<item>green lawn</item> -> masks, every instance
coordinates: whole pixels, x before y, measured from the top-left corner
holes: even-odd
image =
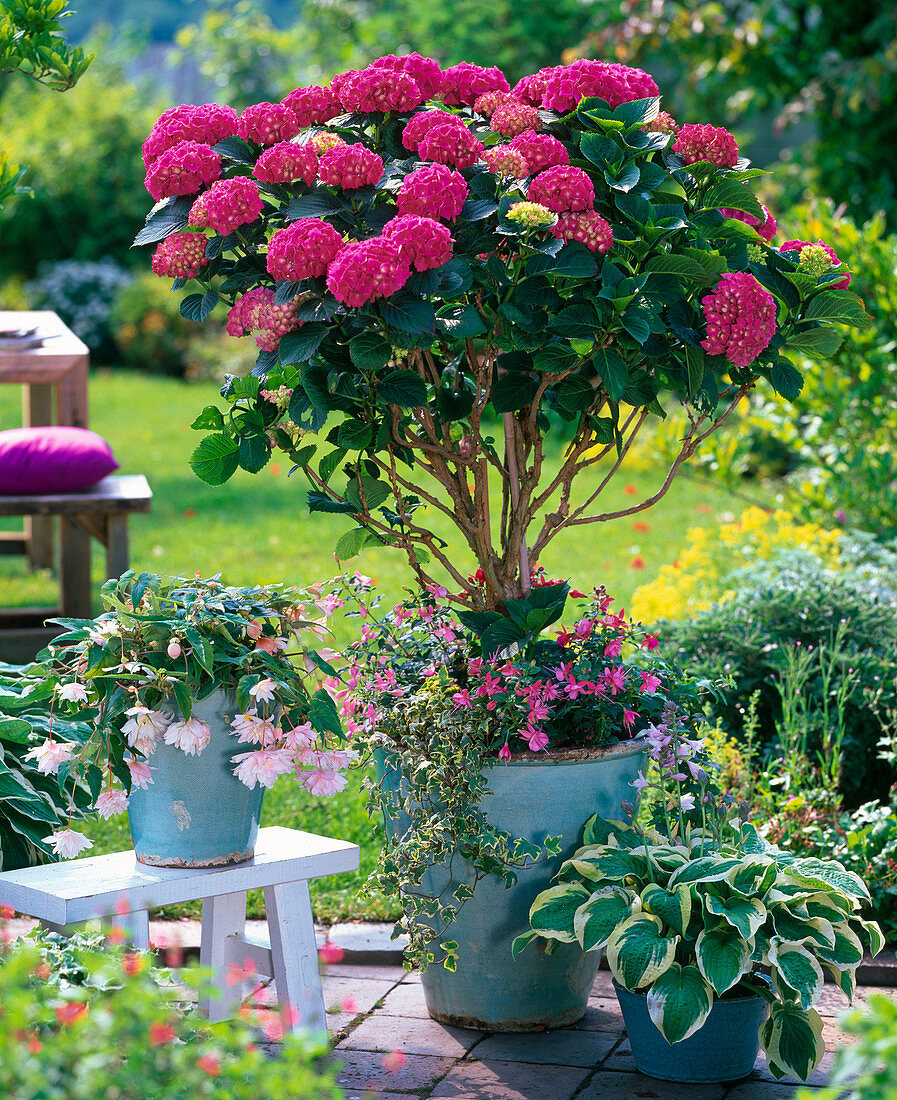
[[[306,585],[336,572],[331,548],[348,523],[342,516],[309,515],[305,502],[302,475],[287,479],[288,463],[276,459],[260,475],[237,474],[223,487],[209,487],[194,478],[187,461],[199,437],[188,425],[204,405],[216,401],[217,389],[212,383],[186,384],[171,379],[105,370],[90,378],[91,427],[109,439],[125,473],[146,473],[155,494],[151,514],[131,518],[133,566],[157,572],[221,572],[229,583],[241,584],[277,580]],[[618,598],[617,608],[627,605],[635,588],[677,554],[689,526],[711,523],[733,506],[730,498],[717,488],[681,477],[665,498],[647,513],[608,524],[577,528],[551,546],[542,561],[550,574],[568,577],[582,589],[601,582]],[[363,846],[360,875],[320,881],[312,886],[317,916],[323,920],[390,916],[390,906],[385,900],[357,903],[353,896],[373,864],[374,850],[357,778],[345,793],[329,800],[316,799],[286,782],[267,793],[263,821],[341,836]],[[20,559],[0,558],[0,606],[47,604],[55,598],[52,577],[27,574]],[[657,487],[662,470],[651,467],[643,447],[639,457],[602,499],[602,509],[629,504]],[[381,548],[367,552],[351,563],[373,576],[388,600],[397,596],[410,579],[402,556]],[[87,831],[96,842],[92,854],[130,846],[125,822],[94,822]],[[6,386],[0,406],[0,428],[18,426],[19,406],[13,388]],[[444,517],[435,516],[432,527],[468,565],[459,541]],[[252,911],[259,913],[260,899],[253,899]],[[101,567],[97,554],[95,576]]]

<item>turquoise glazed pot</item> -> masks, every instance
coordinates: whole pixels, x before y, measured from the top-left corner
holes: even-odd
[[[670,1045],[651,1020],[648,1010],[646,993],[632,992],[622,988],[614,982],[636,1068],[644,1074],[659,1079],[690,1083],[737,1081],[752,1072],[759,1050],[759,1030],[768,1015],[768,1005],[761,997],[749,995],[716,1001],[702,1028],[681,1042]]]
[[[570,1025],[583,1016],[600,958],[599,952],[584,953],[578,944],[559,944],[551,956],[544,953],[544,940],[531,943],[515,961],[510,950],[515,937],[527,930],[529,909],[537,894],[547,887],[562,863],[580,846],[583,823],[594,813],[619,820],[622,800],[635,800],[631,783],[645,763],[646,749],[642,742],[628,742],[574,759],[531,759],[498,763],[490,769],[483,807],[490,824],[541,845],[547,836],[561,836],[561,854],[519,872],[517,884],[509,889],[491,876],[484,877],[439,938],[459,942],[457,969],[454,973],[434,964],[421,976],[430,1017],[446,1024],[502,1032],[526,1032]],[[475,869],[466,860],[454,859],[451,875],[446,867],[434,868],[423,879],[423,888],[434,895],[461,882],[474,885]]]
[[[193,702],[193,715],[208,723],[211,729],[210,741],[199,755],[189,755],[174,746],[159,743],[148,759],[153,781],[146,790],[132,789],[128,809],[131,832],[137,861],[150,865],[166,867],[209,867],[240,863],[252,858],[259,826],[264,787],[248,788],[234,776],[231,757],[252,747],[238,742],[228,722],[234,712],[234,698],[219,690],[202,700]]]

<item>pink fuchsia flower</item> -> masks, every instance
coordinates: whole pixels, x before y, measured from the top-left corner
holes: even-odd
[[[425,98],[413,77],[407,73],[374,66],[354,72],[341,82],[338,91],[340,102],[347,112],[408,112],[420,105]]]
[[[268,148],[262,153],[253,169],[253,174],[258,180],[268,183],[292,183],[300,180],[310,187],[316,179],[318,170],[318,155],[310,145],[291,142],[282,142]]]
[[[302,218],[274,233],[268,246],[267,261],[267,271],[276,279],[297,281],[323,275],[331,261],[336,257],[343,245],[343,239],[339,231],[328,223],[316,218]]]
[[[290,109],[299,128],[303,128],[326,122],[342,113],[342,108],[338,97],[331,87],[311,86],[297,87],[284,98],[282,105]]]
[[[51,740],[47,740],[33,748],[25,756],[25,760],[36,760],[38,771],[42,774],[54,774],[63,762],[72,758],[72,745]]]
[[[554,73],[556,66],[542,68],[536,73],[524,77],[510,90],[515,99],[535,107],[541,106],[549,77]]]
[[[296,117],[295,109],[290,104],[262,102],[247,107],[238,119],[238,134],[245,140],[268,146],[287,140],[296,135],[300,127]]]
[[[168,726],[164,734],[165,743],[177,747],[187,755],[200,755],[209,742],[211,730],[208,724],[197,718],[192,717],[177,721]]]
[[[382,158],[361,144],[348,145],[342,144],[329,149],[321,156],[319,166],[319,178],[324,183],[347,190],[376,185],[383,174],[383,162]]]
[[[713,292],[701,299],[707,321],[707,336],[700,344],[710,355],[723,355],[735,366],[743,367],[751,364],[768,345],[776,329],[776,305],[773,296],[750,274],[744,272],[724,273]]]
[[[558,164],[570,164],[570,155],[567,151],[567,146],[549,134],[538,134],[532,130],[525,130],[522,134],[518,134],[511,142],[511,147],[519,153],[523,153],[530,172],[540,172],[544,168],[555,168]]]
[[[235,135],[237,131],[237,114],[232,108],[216,104],[182,105],[173,107],[162,113],[154,124],[142,148],[144,165],[147,169],[160,154],[182,142],[190,141],[212,146],[226,137]]]
[[[595,197],[593,182],[583,169],[567,165],[559,165],[548,169],[538,174],[529,185],[527,196],[528,201],[539,203],[556,213],[592,209]]]
[[[441,164],[429,164],[413,171],[402,181],[397,197],[397,204],[400,215],[415,214],[435,218],[452,219],[459,215],[468,193],[468,185],[460,174]]]
[[[76,857],[81,851],[91,848],[94,844],[85,835],[71,829],[59,830],[48,837],[43,838],[43,842],[51,845],[54,853],[65,859]]]
[[[99,816],[106,819],[124,812],[130,800],[123,790],[108,788],[99,793],[94,807]]]
[[[650,651],[656,650],[660,646],[659,636],[656,634],[646,634],[640,648],[644,648]]]
[[[692,164],[701,161],[708,161],[719,167],[734,167],[738,160],[739,149],[734,137],[723,128],[718,128],[708,124],[686,124],[681,127],[676,141],[673,145],[673,151],[679,154],[685,164]]]
[[[279,776],[293,770],[294,764],[291,751],[284,749],[261,749],[255,751],[236,755],[231,758],[232,762],[237,765],[234,769],[234,774],[243,784],[251,789],[258,785],[270,789]]]
[[[72,682],[64,684],[56,684],[55,693],[64,701],[72,703],[86,703],[88,698],[86,689],[83,685],[76,682]]]
[[[417,152],[422,138],[433,129],[447,125],[466,130],[463,120],[458,116],[442,109],[430,109],[411,116],[404,128],[402,134],[402,142],[405,148],[413,152]]]
[[[440,267],[451,259],[453,239],[448,228],[436,220],[418,215],[400,215],[387,223],[382,232],[383,239],[389,240],[398,246],[402,259],[410,264],[417,271]]]
[[[494,112],[491,118],[490,127],[492,131],[506,137],[513,137],[527,131],[538,131],[541,127],[541,120],[536,108],[513,100],[505,100]]]
[[[818,277],[828,272],[825,263],[827,257],[829,264],[829,268],[839,266],[842,262],[832,248],[821,241],[813,242],[793,240],[785,242],[778,251],[796,251],[799,255],[801,268]],[[845,273],[843,278],[828,285],[834,288],[844,288],[848,286],[851,280],[850,273]]]
[[[220,158],[209,145],[191,141],[184,141],[168,149],[155,159],[148,169],[145,179],[145,186],[156,202],[167,197],[191,194],[210,184],[219,178],[221,171]]]
[[[628,680],[625,671],[619,667],[607,667],[603,670],[602,679],[604,690],[609,690],[612,695],[616,695],[628,686]]]
[[[510,91],[508,82],[501,70],[496,67],[485,68],[469,62],[462,62],[443,70],[440,87],[443,102],[448,105],[461,105],[472,106],[478,97],[486,92],[494,90],[505,92]]]
[[[525,179],[530,173],[530,167],[521,152],[510,145],[496,145],[482,153],[482,159],[492,174],[500,176],[518,179]]]
[[[132,788],[141,789],[146,789],[149,785],[153,783],[151,768],[145,761],[127,760],[127,763],[131,777]]]
[[[356,308],[379,297],[387,297],[405,285],[410,275],[410,267],[407,260],[403,258],[399,245],[393,241],[379,237],[345,246],[329,266],[327,278],[328,289],[340,302]]]
[[[335,794],[345,789],[348,780],[346,775],[340,772],[323,769],[314,769],[303,774],[301,778],[302,784],[310,794],[316,797],[327,797]]]
[[[483,144],[467,129],[448,124],[430,129],[420,138],[418,152],[421,159],[432,161],[462,169],[470,167],[480,159],[484,150]]]
[[[536,752],[541,751],[547,746],[549,739],[547,734],[542,730],[526,730],[522,735],[527,739],[528,747],[531,751]]]
[[[637,712],[624,707],[622,718],[623,725],[630,733],[635,723],[639,716]]]
[[[521,101],[515,99],[512,93],[505,92],[498,90],[492,90],[479,95],[473,105],[473,110],[484,117],[490,119],[497,108],[509,100],[519,103]]]
[[[610,224],[594,210],[581,210],[573,212],[560,214],[556,223],[550,230],[554,237],[564,240],[575,240],[587,246],[590,250],[605,253],[609,251],[613,244],[613,234]]]
[[[548,74],[542,99],[542,106],[563,114],[573,110],[584,97],[598,97],[604,100],[613,108],[630,101],[657,96],[660,90],[652,77],[642,70],[620,64],[582,58],[568,65],[557,66]]]
[[[498,753],[498,759],[505,761],[511,759],[511,751],[506,741],[500,749]]]
[[[766,206],[760,204],[765,217],[762,222],[754,216],[746,212],[729,208],[721,208],[720,213],[727,218],[733,218],[742,222],[755,229],[759,235],[768,242],[772,240],[777,231],[777,223]]]
[[[257,185],[246,176],[215,181],[207,193],[202,194],[191,210],[190,217],[191,225],[206,225],[225,236],[240,226],[255,221],[262,212],[262,200]]]
[[[416,52],[403,55],[386,55],[373,61],[368,68],[382,68],[391,72],[408,74],[416,82],[423,100],[430,100],[441,88],[442,71],[438,62],[431,58],[423,56]]]
[[[639,691],[645,694],[654,694],[662,685],[661,679],[651,672],[641,672],[642,682]]]

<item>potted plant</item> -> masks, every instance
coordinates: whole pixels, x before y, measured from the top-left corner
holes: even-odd
[[[263,794],[280,775],[289,774],[315,796],[335,793],[345,786],[343,771],[356,755],[337,743],[343,739],[340,720],[331,696],[313,682],[317,667],[332,673],[333,668],[311,648],[292,640],[299,631],[324,632],[326,620],[316,604],[321,593],[274,585],[234,588],[215,578],[166,577],[130,571],[103,586],[102,594],[107,610],[95,620],[54,619],[67,631],[53,640],[42,663],[46,681],[56,696],[56,730],[27,754],[44,774],[56,772],[61,790],[83,778],[92,800],[90,811],[106,818],[127,810],[138,861],[161,866],[208,866],[245,861],[253,854]],[[93,844],[85,835],[68,827],[46,838],[58,855],[72,857]]]
[[[516,939],[514,950],[520,953],[533,939],[578,946],[587,953],[605,949],[637,1068],[652,1077],[689,1082],[734,1080],[750,1073],[762,1045],[770,1071],[777,1079],[789,1074],[805,1080],[823,1056],[822,1021],[814,1008],[827,974],[850,999],[865,946],[875,956],[885,943],[878,924],[861,918],[859,910],[871,899],[863,880],[834,860],[797,857],[768,844],[746,818],[747,807],[717,796],[700,759],[699,746],[668,725],[648,732],[654,768],[649,779],[640,776],[637,785],[656,795],[652,824],[623,823],[592,816],[585,824],[582,847],[560,868],[558,883],[536,897],[530,913],[530,930]]]
[[[367,546],[392,546],[405,555],[420,592],[442,588],[480,636],[485,658],[529,644],[550,621],[555,595],[533,585],[533,566],[557,535],[645,510],[662,497],[689,456],[761,378],[786,398],[797,394],[802,378],[785,353],[827,354],[840,339],[831,323],[863,325],[869,320],[823,245],[772,246],[776,225],[750,189],[755,176],[730,133],[708,124],[677,125],[660,107],[659,88],[646,72],[592,59],[542,70],[510,88],[501,71],[464,62],[441,71],[436,61],[410,53],[335,77],[327,87],[298,87],[281,104],[253,104],[240,115],[221,105],[176,107],[161,116],[144,145],[147,187],[157,201],[135,243],[156,245],[152,269],[187,290],[180,311],[199,322],[225,302],[231,335],[253,334],[260,348],[254,372],[224,384],[225,410],[208,405],[192,425],[205,433],[192,458],[193,470],[208,483],[223,483],[239,468],[258,473],[278,449],[308,478],[310,509],[347,517],[335,556],[347,561]],[[655,489],[621,508],[600,505],[639,433],[671,408],[682,415],[682,445]],[[457,528],[470,560],[443,544],[425,518],[427,508]]]

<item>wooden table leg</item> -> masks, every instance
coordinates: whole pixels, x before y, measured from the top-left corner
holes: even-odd
[[[204,899],[202,903],[202,921],[200,955],[200,964],[212,970],[212,989],[199,992],[198,1006],[212,1022],[235,1016],[242,997],[242,987],[240,983],[228,985],[226,980],[229,957],[227,938],[231,936],[241,936],[245,928],[246,904],[246,891]]]
[[[30,570],[53,569],[53,520],[50,516],[25,517],[24,528],[28,561]],[[23,423],[27,426],[43,426],[52,424],[52,386],[32,384],[23,386]]]
[[[127,513],[119,515],[111,515],[106,518],[106,578],[118,578],[129,568],[129,519]]]
[[[84,428],[88,428],[88,384],[89,362],[87,356],[81,356],[75,361],[72,367],[57,384],[57,424]]]
[[[314,923],[307,880],[266,887],[264,891],[275,981],[278,1000],[282,1008],[295,1011],[296,1017],[293,1026],[318,1033],[326,1031],[326,1017],[318,959]]]
[[[90,536],[76,521],[76,517],[62,516],[61,521],[60,544],[60,599],[62,616],[73,618],[91,618],[93,614],[90,569]]]

